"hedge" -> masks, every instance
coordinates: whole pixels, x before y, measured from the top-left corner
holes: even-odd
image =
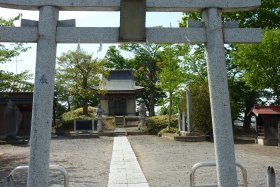
[[[157,135],[161,130],[166,128],[168,125],[168,115],[160,115],[162,116],[158,116],[148,117],[145,122],[144,131],[145,133],[153,135]],[[171,118],[171,122],[170,127],[175,128],[179,127],[178,126],[178,120],[176,116],[172,116]]]

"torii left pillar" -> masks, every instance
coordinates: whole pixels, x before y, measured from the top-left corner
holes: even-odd
[[[31,133],[30,160],[28,174],[28,187],[48,187],[48,178],[49,166],[51,131],[52,122],[49,120],[52,119],[54,88],[55,65],[56,61],[56,34],[59,12],[58,8],[49,6],[44,6],[40,8],[38,31],[38,37],[36,63],[35,80],[35,84],[33,100],[32,125]]]

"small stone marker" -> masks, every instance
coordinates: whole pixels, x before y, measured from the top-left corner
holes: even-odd
[[[102,118],[103,110],[99,104],[96,112],[97,114],[97,131],[100,131],[98,132],[102,131]]]

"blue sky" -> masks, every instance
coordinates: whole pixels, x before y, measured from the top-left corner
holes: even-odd
[[[60,20],[69,19],[76,19],[76,27],[119,27],[119,12],[70,12],[64,11],[66,12],[60,12],[59,18]],[[35,69],[36,53],[36,44],[26,44],[26,46],[32,47],[27,52],[22,54],[11,62],[6,63],[1,65],[0,69],[13,72],[15,73],[27,70],[34,74]],[[170,23],[172,27],[178,27],[178,24],[183,14],[178,12],[168,13],[150,13],[148,12],[146,16],[146,27],[161,26],[166,27],[170,27]],[[0,8],[0,17],[7,19],[14,17],[19,13],[23,13],[23,18],[26,19],[38,20],[39,11],[28,11],[8,9]],[[103,44],[102,52],[97,53],[99,46],[98,44],[81,44],[81,47],[88,52],[99,58],[103,58],[105,54],[107,49],[111,44]],[[58,44],[57,51],[57,56],[60,56],[64,52],[75,49],[77,44]],[[20,22],[16,22],[16,26],[19,26]]]

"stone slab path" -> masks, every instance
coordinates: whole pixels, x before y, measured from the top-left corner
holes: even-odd
[[[110,167],[109,179],[108,183],[108,187],[149,187],[149,185],[142,171],[134,153],[128,140],[126,136],[123,136],[119,137],[114,137],[114,140],[112,156]]]

